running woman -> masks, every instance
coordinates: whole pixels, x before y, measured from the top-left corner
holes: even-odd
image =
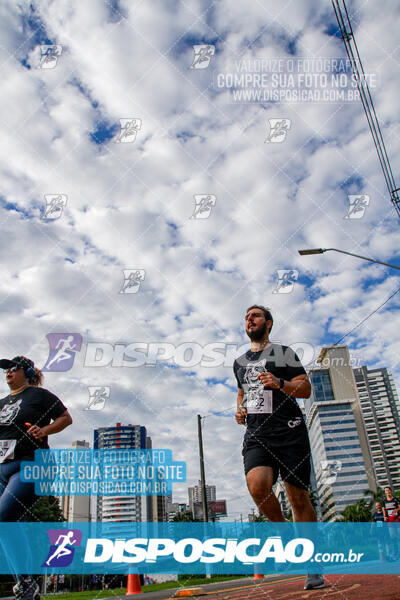
[[[317,520],[315,511],[310,500],[308,491],[310,480],[310,447],[306,425],[296,398],[308,398],[311,393],[311,385],[307,375],[296,354],[288,347],[269,342],[269,336],[273,323],[273,319],[270,310],[262,306],[254,305],[247,309],[245,317],[245,326],[246,332],[251,341],[251,349],[234,361],[233,367],[238,386],[237,409],[235,416],[237,423],[247,425],[242,451],[247,485],[253,499],[261,512],[271,521],[285,522],[279,503],[272,489],[280,474],[284,482],[295,520],[299,522],[313,522]],[[324,587],[324,577],[318,574],[308,574],[303,589],[315,589]]]
[[[29,517],[30,509],[37,499],[34,490],[34,483],[20,481],[20,466],[22,460],[34,460],[34,450],[49,448],[47,436],[61,431],[72,423],[72,419],[67,409],[58,397],[49,391],[40,387],[43,377],[41,371],[35,367],[33,361],[23,356],[18,356],[12,359],[0,359],[0,368],[6,370],[6,378],[10,391],[9,395],[0,400],[0,521],[17,521]]]

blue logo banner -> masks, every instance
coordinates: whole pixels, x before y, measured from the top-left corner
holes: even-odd
[[[397,552],[400,540],[400,523],[160,523],[117,522],[69,523],[25,523],[0,523],[0,573],[25,572],[34,574],[51,573],[100,574],[156,573],[201,574],[305,573],[400,574],[400,562],[391,555],[391,562],[386,561],[386,553]]]

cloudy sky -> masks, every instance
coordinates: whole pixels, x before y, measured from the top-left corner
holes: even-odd
[[[61,397],[73,416],[74,424],[51,440],[53,447],[69,447],[75,439],[93,440],[93,429],[119,422],[145,425],[155,448],[172,448],[176,460],[187,460],[187,484],[174,487],[174,500],[186,501],[186,488],[199,478],[196,414],[204,415],[204,440],[207,483],[217,483],[217,498],[226,498],[231,519],[247,514],[254,506],[245,486],[241,460],[242,428],[234,423],[236,387],[232,372],[232,349],[247,343],[243,321],[246,308],[255,301],[271,307],[275,321],[272,339],[302,349],[309,363],[322,345],[336,342],[400,287],[396,271],[332,252],[317,256],[299,257],[299,248],[334,247],[398,265],[398,217],[391,203],[360,101],[344,100],[287,102],[234,98],[232,89],[217,83],[257,65],[256,59],[282,59],[285,65],[311,64],[313,58],[342,59],[346,56],[330,1],[303,0],[235,3],[226,1],[45,0],[12,2],[2,2],[0,60],[2,81],[0,154],[2,259],[0,336],[3,356],[28,355],[42,368],[49,360],[49,341],[79,334],[83,345],[70,351],[69,370],[46,373],[45,386]],[[400,83],[399,6],[392,0],[377,3],[356,0],[348,5],[365,71],[373,76],[373,97],[395,176],[400,168],[400,129],[398,93]],[[400,385],[398,296],[345,339],[360,364],[389,367]],[[121,348],[143,344],[163,344],[169,360],[123,366]],[[90,386],[111,388],[102,410],[87,410]],[[213,343],[223,357],[207,366],[189,358],[209,351]],[[361,197],[358,212],[351,208],[349,195]],[[280,139],[273,131],[277,119],[284,129]],[[272,63],[264,62],[264,72],[272,79]],[[289,271],[286,282],[278,271]],[[282,78],[280,89],[290,89]]]

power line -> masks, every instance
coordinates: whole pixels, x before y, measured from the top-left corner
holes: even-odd
[[[384,302],[361,321],[353,328],[335,343],[334,345],[338,345],[341,341],[361,325],[381,308],[392,298],[398,293],[400,292],[400,286],[393,294],[387,298]]]
[[[381,130],[368,84],[352,28],[346,5],[345,0],[332,0],[332,3],[345,47],[357,85],[364,110],[373,139],[385,180],[392,202],[399,217],[400,217],[400,198],[399,194],[400,188],[397,188]],[[343,9],[339,5],[343,4]]]

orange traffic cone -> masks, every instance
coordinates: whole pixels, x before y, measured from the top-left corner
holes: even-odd
[[[139,574],[128,574],[127,579],[127,590],[126,595],[129,595],[138,594],[142,592],[141,587]]]
[[[264,578],[264,575],[259,573],[255,573],[254,576],[254,580],[259,580]]]

